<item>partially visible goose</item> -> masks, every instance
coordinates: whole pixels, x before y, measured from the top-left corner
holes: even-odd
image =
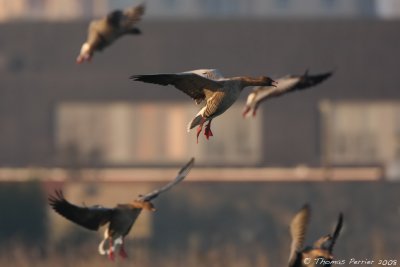
[[[289,267],[298,267],[307,266],[322,265],[321,260],[328,261],[333,261],[333,248],[342,228],[343,220],[343,216],[341,212],[339,215],[338,222],[332,235],[329,234],[320,238],[311,246],[303,248],[311,211],[309,205],[306,204],[295,216],[292,220],[290,227],[291,236],[292,238],[291,249],[289,259]],[[331,266],[331,264],[325,264],[325,266]],[[308,262],[304,261],[308,258]]]
[[[139,34],[142,32],[135,26],[144,13],[146,5],[142,4],[135,7],[131,7],[124,10],[116,10],[110,13],[105,17],[91,22],[88,29],[88,34],[86,42],[82,45],[80,53],[75,61],[79,64],[85,61],[90,61],[95,51],[100,51],[112,43],[121,36],[127,34]]]
[[[201,69],[173,74],[161,74],[139,75],[130,76],[132,80],[163,85],[172,85],[188,95],[195,100],[196,104],[199,104],[205,100],[205,105],[196,115],[187,127],[188,131],[197,126],[197,142],[204,123],[208,121],[204,133],[207,139],[213,135],[211,128],[211,123],[212,119],[224,113],[237,99],[244,88],[248,86],[275,86],[275,82],[270,78],[265,76],[257,77],[252,77],[244,76],[229,78],[224,78],[218,70],[214,69]]]
[[[255,115],[259,105],[264,101],[270,98],[280,96],[284,94],[298,90],[303,90],[309,88],[318,84],[322,82],[332,75],[332,72],[323,73],[314,75],[309,75],[307,70],[303,75],[291,75],[285,76],[276,80],[278,84],[277,87],[255,87],[252,92],[248,95],[245,107],[243,113],[244,118],[250,114]]]
[[[99,245],[98,252],[102,255],[108,254],[109,259],[114,260],[115,256],[114,253],[117,247],[120,246],[119,255],[123,258],[127,257],[124,247],[124,237],[129,233],[132,226],[143,209],[151,211],[155,211],[154,205],[151,201],[165,191],[166,191],[184,179],[194,164],[193,157],[179,172],[175,179],[166,185],[145,195],[139,195],[133,202],[125,204],[119,204],[113,208],[108,208],[97,205],[89,207],[83,206],[83,207],[72,204],[65,199],[62,191],[56,191],[54,196],[49,196],[49,203],[56,212],[67,219],[87,229],[96,231],[102,226],[108,223],[108,227],[104,233],[104,238]]]

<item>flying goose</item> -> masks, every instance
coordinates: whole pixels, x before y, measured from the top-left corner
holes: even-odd
[[[184,179],[192,167],[195,159],[193,157],[179,172],[174,180],[164,186],[145,195],[139,195],[133,202],[125,204],[118,204],[113,208],[108,208],[98,205],[88,207],[84,206],[77,206],[67,201],[64,197],[62,191],[56,191],[54,195],[48,198],[50,206],[59,214],[69,220],[89,230],[97,231],[99,227],[108,223],[108,226],[104,233],[104,238],[99,245],[98,250],[101,255],[108,254],[109,260],[114,260],[117,246],[120,246],[119,255],[123,258],[127,257],[124,246],[124,237],[129,233],[132,226],[143,209],[151,211],[155,211],[155,207],[151,201],[163,192],[168,190],[175,185]]]
[[[255,87],[252,92],[248,95],[245,107],[243,111],[243,116],[245,117],[251,115],[255,116],[259,105],[264,101],[270,98],[280,96],[284,94],[298,90],[303,90],[309,88],[318,84],[322,82],[332,75],[332,72],[323,73],[314,75],[309,75],[307,70],[303,75],[291,75],[285,76],[276,80],[278,84],[276,87],[267,86]]]
[[[303,248],[303,245],[309,221],[311,211],[309,205],[306,204],[295,216],[292,220],[290,227],[291,236],[292,238],[291,249],[289,259],[289,267],[313,266],[320,262],[316,259],[320,259],[326,261],[333,261],[333,248],[342,228],[343,220],[343,213],[339,214],[338,222],[332,235],[330,234],[324,236],[319,239],[311,246]],[[309,262],[304,261],[309,258]],[[332,266],[329,264],[324,264],[327,266]]]
[[[188,125],[187,129],[188,131],[197,126],[197,142],[204,123],[208,121],[204,131],[204,134],[208,140],[213,134],[211,130],[211,123],[212,119],[224,113],[237,99],[244,88],[248,86],[276,86],[274,81],[270,78],[265,76],[257,77],[239,76],[241,77],[224,78],[218,70],[214,69],[201,69],[173,74],[164,74],[134,75],[130,79],[147,83],[152,83],[162,85],[172,85],[181,91],[185,93],[195,100],[196,104],[201,104],[205,99],[205,104]]]
[[[146,5],[142,4],[135,7],[131,7],[124,10],[116,10],[111,12],[107,16],[97,20],[93,20],[90,24],[88,30],[88,34],[86,42],[82,45],[80,53],[75,61],[79,64],[85,61],[90,61],[95,51],[100,51],[111,44],[117,39],[123,35],[128,34],[139,34],[142,32],[135,26],[144,13]]]

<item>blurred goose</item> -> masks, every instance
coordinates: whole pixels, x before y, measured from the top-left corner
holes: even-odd
[[[62,191],[56,191],[54,196],[49,196],[49,203],[56,212],[67,219],[87,229],[96,231],[102,226],[108,223],[108,227],[104,233],[104,238],[99,245],[98,252],[102,255],[108,254],[109,259],[114,260],[114,256],[117,246],[120,246],[119,255],[123,258],[127,257],[124,246],[124,237],[129,233],[132,226],[143,209],[151,211],[155,211],[155,207],[151,201],[163,192],[168,190],[175,185],[184,179],[189,172],[193,165],[194,159],[192,158],[179,172],[175,179],[166,185],[145,195],[139,195],[133,202],[125,204],[119,204],[113,208],[108,208],[97,205],[89,207],[83,206],[83,207],[72,204],[65,199]]]
[[[120,37],[126,34],[139,34],[142,32],[135,26],[144,13],[146,5],[142,4],[135,7],[131,7],[124,10],[116,10],[110,13],[106,17],[96,20],[94,20],[89,24],[88,35],[86,42],[82,45],[80,53],[75,61],[79,64],[85,61],[90,61],[95,51],[100,51],[111,44]]]
[[[264,86],[260,87],[255,87],[252,92],[248,95],[245,107],[243,113],[244,118],[250,114],[255,116],[259,105],[264,101],[270,98],[280,96],[284,94],[298,90],[303,90],[309,88],[318,84],[322,82],[332,75],[332,72],[325,73],[313,75],[309,75],[307,70],[303,75],[288,75],[276,80],[278,84],[277,87]]]
[[[244,76],[229,78],[224,78],[218,70],[214,69],[200,69],[181,73],[171,74],[133,75],[130,79],[147,83],[152,83],[162,85],[172,85],[188,95],[195,100],[196,104],[199,104],[205,100],[205,105],[196,115],[187,127],[188,131],[197,126],[197,142],[204,123],[208,121],[204,133],[207,139],[213,135],[211,128],[211,123],[212,119],[224,113],[237,99],[244,88],[248,86],[275,86],[275,82],[270,78],[265,76],[257,77],[252,77]]]
[[[333,261],[333,248],[342,228],[343,220],[343,216],[341,212],[339,215],[338,222],[332,235],[330,234],[324,236],[319,239],[310,247],[303,248],[303,245],[309,221],[311,211],[309,205],[306,205],[296,214],[291,223],[290,228],[292,239],[291,249],[289,259],[289,267],[314,266],[322,263],[316,259],[327,261]],[[307,258],[311,261],[308,263],[303,261]],[[325,264],[325,266],[332,266],[329,264]]]

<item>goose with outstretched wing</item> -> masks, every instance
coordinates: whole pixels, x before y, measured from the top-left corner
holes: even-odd
[[[83,45],[82,45],[80,53],[75,61],[79,64],[85,61],[90,61],[95,51],[100,51],[111,44],[121,36],[131,34],[136,35],[142,33],[136,26],[145,12],[145,4],[140,4],[140,5],[122,10],[117,10],[113,11],[103,18],[92,21],[89,26],[87,35],[87,39]]]
[[[318,266],[318,265],[331,266],[331,262],[333,259],[333,248],[340,233],[343,223],[343,214],[340,213],[335,229],[332,234],[325,235],[316,241],[312,246],[304,247],[304,242],[310,217],[312,211],[307,203],[299,211],[292,220],[290,225],[290,229],[292,240],[288,266],[291,267]]]
[[[213,135],[211,128],[211,120],[225,112],[238,98],[241,92],[245,87],[252,86],[276,86],[274,81],[270,78],[265,76],[257,77],[242,76],[229,78],[224,78],[218,70],[214,69],[199,69],[185,72],[170,74],[132,75],[131,79],[138,81],[166,86],[167,85],[172,85],[195,100],[196,104],[200,104],[204,101],[204,105],[188,125],[187,130],[189,131],[197,126],[197,142],[204,123],[208,122],[205,128],[204,133],[207,139]]]
[[[62,191],[56,191],[54,195],[49,196],[49,204],[56,212],[65,218],[87,229],[95,231],[104,225],[109,224],[104,233],[104,238],[99,245],[99,253],[103,255],[108,254],[109,259],[114,260],[117,247],[119,246],[119,255],[124,258],[127,257],[124,246],[124,238],[129,233],[131,228],[142,210],[155,211],[155,207],[151,201],[161,194],[180,182],[187,176],[194,163],[193,157],[178,173],[174,180],[170,182],[166,185],[145,195],[139,195],[133,202],[125,204],[119,204],[113,208],[108,208],[97,205],[88,207],[75,205],[66,200]]]

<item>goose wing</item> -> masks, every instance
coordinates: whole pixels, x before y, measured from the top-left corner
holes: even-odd
[[[308,203],[302,207],[302,208],[295,216],[292,220],[290,227],[290,231],[292,240],[289,259],[289,266],[292,266],[293,263],[298,260],[299,254],[303,247],[304,242],[311,211]]]
[[[217,69],[197,69],[199,70],[195,70],[187,72],[185,73],[193,73],[204,77],[208,79],[215,80],[223,79],[224,78],[221,72]]]
[[[136,81],[141,81],[141,82],[157,84],[165,86],[168,85],[172,85],[181,91],[185,93],[198,102],[206,98],[206,94],[205,89],[216,91],[222,87],[224,83],[207,78],[194,72],[182,72],[184,73],[172,74],[161,74],[139,75],[134,75],[130,77],[132,79]]]
[[[174,180],[170,182],[164,186],[138,198],[138,200],[147,201],[149,201],[155,198],[160,194],[168,190],[175,185],[183,180],[187,175],[192,167],[194,163],[194,158],[192,158],[186,165],[181,168]]]
[[[328,250],[331,254],[332,253],[334,245],[335,245],[336,241],[340,234],[343,224],[343,215],[344,214],[340,213],[338,219],[335,229],[333,233],[331,242],[328,248]]]
[[[98,205],[93,206],[89,207],[82,207],[72,204],[65,199],[62,191],[55,191],[55,195],[49,196],[48,200],[51,207],[59,214],[65,218],[77,224],[90,230],[98,230],[99,227],[109,222],[113,212],[113,209],[105,208]]]
[[[332,235],[330,234],[324,236],[318,239],[313,245],[314,248],[326,250],[330,253],[332,253],[336,240],[338,237],[340,233],[342,227],[343,221],[343,216],[341,212],[339,215],[338,221],[336,225],[335,229]]]
[[[301,76],[299,77],[301,78],[300,80],[292,90],[300,90],[309,88],[321,83],[330,77],[333,73],[333,71],[328,72],[324,73],[317,74],[311,75],[308,74],[308,70]]]
[[[128,8],[124,10],[115,10],[108,14],[106,18],[108,24],[114,28],[117,28],[127,32],[131,30],[136,23],[140,21],[145,11],[145,6],[144,4],[140,4],[140,5],[133,7]]]

